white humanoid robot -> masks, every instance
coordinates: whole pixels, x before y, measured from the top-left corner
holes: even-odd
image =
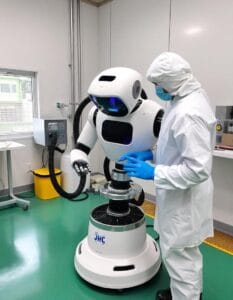
[[[71,151],[71,163],[79,174],[87,173],[89,169],[88,162],[88,155],[98,139],[107,157],[116,163],[109,182],[103,186],[100,193],[110,201],[94,209],[90,215],[88,236],[78,244],[75,255],[75,267],[79,275],[88,282],[100,287],[116,289],[123,289],[139,285],[151,279],[158,271],[161,263],[160,252],[158,245],[146,232],[145,218],[142,210],[131,201],[138,194],[140,189],[132,181],[124,171],[121,164],[117,162],[118,158],[127,152],[151,149],[155,146],[160,128],[163,110],[156,102],[141,97],[142,90],[141,83],[142,79],[139,73],[129,68],[118,67],[108,69],[100,73],[92,82],[88,91],[89,96],[95,105],[89,112],[88,119],[78,139],[76,149]]]

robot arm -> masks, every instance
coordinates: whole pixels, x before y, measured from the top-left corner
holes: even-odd
[[[71,164],[79,175],[84,174],[88,174],[86,173],[90,172],[88,159],[88,155],[95,144],[97,139],[97,135],[95,125],[95,120],[97,111],[96,107],[93,107],[90,111],[88,115],[88,119],[77,141],[76,147],[71,152],[70,159],[71,157]]]

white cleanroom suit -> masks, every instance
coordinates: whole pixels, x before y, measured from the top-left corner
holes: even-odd
[[[147,72],[147,79],[166,90],[173,98],[168,103],[163,120],[154,158],[156,165],[154,181],[156,188],[157,217],[155,221],[155,229],[160,233],[160,242],[163,259],[171,280],[170,284],[173,300],[194,300],[199,299],[202,288],[202,257],[197,246],[206,238],[213,235],[212,201],[213,193],[213,185],[211,177],[212,154],[215,138],[215,117],[208,103],[207,97],[200,84],[193,76],[190,66],[185,60],[175,53],[165,52],[158,56],[152,63]]]

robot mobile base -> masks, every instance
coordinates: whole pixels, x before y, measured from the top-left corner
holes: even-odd
[[[159,251],[155,257],[154,253],[157,246],[150,236],[147,236],[147,239],[144,251],[137,256],[126,258],[128,259],[114,258],[108,258],[94,253],[89,246],[86,238],[77,246],[75,258],[75,268],[79,275],[85,280],[94,285],[105,288],[114,289],[123,289],[132,287],[143,284],[152,278],[158,272],[161,262]],[[129,268],[129,270],[124,270],[126,264]],[[119,270],[113,270],[118,266]],[[129,266],[133,266],[133,270],[131,270]],[[82,249],[80,254],[80,245]]]
[[[130,211],[131,218],[127,217],[128,223],[123,225],[107,224],[102,223],[95,219],[101,216],[103,220],[103,212],[108,210],[108,205],[101,205],[94,210],[90,218],[88,235],[77,247],[74,261],[76,270],[83,279],[94,285],[105,288],[116,289],[123,289],[132,287],[143,284],[152,278],[159,270],[161,263],[160,251],[157,243],[147,234],[143,212],[136,206],[130,204]],[[109,218],[106,213],[104,222]],[[129,219],[135,219],[135,222],[129,221]],[[113,223],[118,222],[116,217]]]

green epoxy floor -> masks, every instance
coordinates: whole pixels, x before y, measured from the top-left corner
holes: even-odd
[[[88,284],[76,274],[73,263],[75,250],[79,241],[87,235],[88,217],[93,208],[104,202],[98,195],[90,195],[89,199],[82,202],[71,202],[60,198],[47,201],[30,198],[31,206],[28,212],[16,207],[0,210],[0,300],[94,300],[98,299],[105,300],[117,299],[128,300],[154,300],[156,291],[169,286],[169,279],[166,271],[163,266],[158,274],[149,282],[141,286],[125,290],[121,293],[117,291],[98,288]],[[204,259],[204,300],[233,300],[233,257],[203,244],[201,248]],[[148,228],[148,233],[155,237],[156,235],[152,228]],[[152,218],[146,218],[147,224],[153,224]]]

